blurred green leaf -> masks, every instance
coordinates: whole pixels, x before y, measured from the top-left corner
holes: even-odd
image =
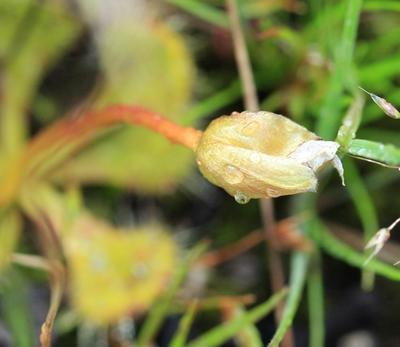
[[[261,338],[260,333],[256,326],[252,322],[242,326],[241,330],[236,333],[235,340],[237,347],[263,347],[263,343]],[[236,317],[240,317],[246,314],[246,312],[244,308],[238,305],[233,308],[233,315],[232,319],[235,319]]]
[[[309,255],[301,252],[293,252],[291,259],[289,287],[289,291],[282,316],[277,329],[272,339],[268,345],[268,347],[278,347],[284,337],[287,330],[292,326],[294,317],[298,308],[303,290],[309,262]]]
[[[185,347],[186,342],[193,320],[195,316],[197,304],[195,300],[189,307],[187,311],[183,317],[181,319],[177,331],[169,345],[169,347]]]
[[[364,5],[363,8],[364,10],[375,11],[379,10],[380,11],[400,11],[400,4],[398,1],[394,0],[390,1],[382,0],[366,0]]]
[[[199,18],[204,20],[212,24],[225,28],[229,28],[229,22],[227,17],[224,12],[212,6],[207,4],[203,1],[193,0],[167,0],[167,2],[176,6]]]
[[[325,338],[324,293],[322,267],[322,261],[319,249],[314,249],[311,258],[307,280],[307,297],[309,316],[309,321],[310,347],[324,347]]]
[[[189,252],[186,258],[176,270],[176,272],[167,292],[155,303],[147,318],[146,319],[138,337],[137,344],[138,347],[146,347],[155,335],[171,307],[174,298],[194,261],[204,252],[206,245],[204,244],[199,244]]]
[[[247,312],[246,313],[210,330],[189,343],[186,347],[212,347],[220,345],[238,333],[246,324],[255,322],[270,313],[279,302],[286,296],[287,290],[282,291],[273,295],[265,302]]]
[[[364,99],[361,93],[357,93],[354,100],[343,119],[341,127],[339,129],[336,140],[341,146],[345,150],[347,149],[352,139],[354,139],[357,131],[361,122],[362,112],[364,104]]]
[[[379,227],[377,212],[372,198],[369,193],[367,188],[362,179],[354,163],[350,158],[346,158],[343,162],[344,165],[345,181],[348,182],[347,189],[349,192],[353,203],[357,211],[358,216],[362,223],[365,243],[378,231]],[[362,285],[364,289],[371,290],[374,282],[374,277],[372,273],[364,271],[362,274]]]
[[[394,146],[390,144],[386,144],[360,139],[355,139],[350,142],[348,153],[354,156],[364,160],[369,161],[385,166],[395,168],[400,168],[400,148]]]
[[[11,332],[12,346],[17,347],[29,347],[36,346],[35,332],[32,320],[32,313],[30,309],[30,304],[28,298],[28,292],[27,283],[22,274],[14,269],[10,269],[6,274],[6,278],[1,281],[0,292],[2,299],[2,314],[9,330]]]
[[[354,81],[351,80],[353,75],[352,67],[353,53],[357,34],[360,11],[361,13],[362,0],[356,0],[347,2],[347,8],[345,14],[343,30],[340,42],[335,53],[334,64],[334,70],[331,76],[325,99],[321,109],[321,114],[317,128],[317,133],[325,139],[332,139],[337,130],[340,117],[340,100],[343,93],[344,87],[349,85],[354,88]]]
[[[328,254],[349,264],[375,273],[392,280],[396,281],[400,281],[400,270],[392,265],[389,265],[375,259],[371,260],[368,264],[364,266],[365,261],[368,257],[366,255],[355,250],[348,245],[339,240],[333,235],[329,231],[323,223],[318,218],[314,217],[304,224],[309,236]]]

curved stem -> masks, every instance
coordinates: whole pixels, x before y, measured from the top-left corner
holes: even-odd
[[[151,111],[139,106],[116,105],[97,111],[89,111],[78,117],[66,117],[44,131],[31,141],[27,149],[23,160],[28,163],[25,172],[30,176],[40,176],[48,172],[53,169],[67,158],[89,144],[95,138],[100,134],[117,125],[126,124],[130,124],[142,126],[162,135],[173,143],[179,144],[187,147],[195,151],[202,133],[201,131],[188,127],[181,126]]]

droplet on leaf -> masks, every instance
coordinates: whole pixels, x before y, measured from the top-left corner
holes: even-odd
[[[236,167],[231,165],[227,165],[225,168],[224,176],[226,181],[230,184],[238,184],[242,182],[244,178],[244,176],[242,172],[237,168]]]
[[[245,204],[249,202],[250,198],[241,192],[237,192],[234,196],[236,202],[240,204]]]

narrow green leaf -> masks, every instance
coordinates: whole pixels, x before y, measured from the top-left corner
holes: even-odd
[[[180,321],[180,323],[177,331],[170,344],[169,343],[169,347],[184,347],[186,342],[187,337],[195,315],[196,311],[196,306],[197,306],[196,302],[193,302],[189,307],[186,313]]]
[[[330,80],[326,98],[321,109],[321,116],[317,128],[317,133],[326,139],[332,139],[338,127],[340,116],[340,100],[342,96],[345,84],[349,81],[349,76],[352,76],[351,66],[353,54],[357,33],[360,12],[361,10],[362,0],[354,0],[348,2],[344,21],[344,25],[341,40],[337,49],[334,61],[335,65],[333,73]]]
[[[192,124],[202,118],[210,115],[217,111],[223,107],[237,100],[242,95],[241,85],[239,80],[234,80],[229,86],[225,88],[193,106],[185,115],[184,122],[183,120],[184,125]]]
[[[187,345],[187,347],[212,347],[220,345],[233,336],[242,329],[244,325],[255,322],[270,313],[279,302],[286,296],[287,290],[282,290],[282,291],[272,296],[264,303],[249,311],[243,315],[233,319],[217,327],[212,329],[199,337]]]
[[[363,65],[359,68],[359,74],[360,82],[364,85],[373,85],[381,81],[386,81],[395,76],[400,72],[400,62],[397,56],[389,57],[383,60]]]
[[[378,231],[379,227],[377,212],[373,200],[368,191],[366,186],[361,177],[354,163],[350,158],[346,158],[343,162],[345,171],[345,179],[348,183],[347,188],[349,192],[353,203],[357,211],[357,213],[363,225],[364,237],[365,243]],[[367,290],[372,289],[374,280],[373,274],[369,272],[363,271],[362,276],[362,287]]]
[[[229,28],[229,22],[227,16],[223,12],[212,6],[207,4],[203,1],[191,0],[167,0],[167,2],[176,6],[199,18],[217,26],[225,28]]]
[[[313,254],[307,279],[307,292],[309,316],[309,321],[310,341],[309,343],[310,347],[324,347],[325,331],[324,304],[324,293],[320,251],[316,248]]]
[[[240,331],[239,330],[235,337],[235,340],[237,347],[263,347],[263,343],[259,332],[256,326],[252,323],[247,323],[249,324],[244,325]],[[234,310],[234,317],[240,317],[246,314],[244,307],[237,305]]]
[[[385,144],[377,142],[367,140],[359,139],[353,139],[350,143],[347,153],[360,159],[373,162],[379,164],[383,166],[395,168],[400,168],[400,148],[394,146],[390,144]]]
[[[400,270],[393,266],[374,259],[364,266],[367,256],[364,254],[355,250],[332,235],[326,227],[317,217],[313,217],[309,222],[305,223],[305,228],[307,228],[308,235],[328,254],[345,262],[353,266],[366,269],[366,270],[375,272],[375,273],[392,280],[400,281]]]
[[[292,256],[290,269],[289,293],[280,323],[277,330],[268,346],[269,347],[278,347],[284,337],[286,332],[291,326],[301,299],[309,261],[309,255],[301,252],[295,252]]]
[[[400,11],[400,5],[399,1],[395,0],[390,1],[380,0],[368,0],[370,1],[366,1],[364,6],[363,7],[364,10],[375,11]]]
[[[364,104],[364,99],[361,93],[357,93],[353,102],[347,112],[343,120],[338,132],[336,140],[341,146],[345,150],[347,149],[352,139],[354,139],[357,131],[361,122],[362,111]]]

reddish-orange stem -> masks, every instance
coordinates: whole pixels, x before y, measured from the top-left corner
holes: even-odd
[[[222,263],[230,260],[234,258],[248,250],[257,245],[262,241],[265,240],[265,236],[262,230],[257,229],[238,241],[215,251],[209,252],[199,259],[199,263],[200,263],[208,267],[216,266]]]
[[[152,130],[164,136],[169,140],[174,143],[180,144],[189,148],[195,150],[201,135],[201,131],[188,127],[181,126],[151,111],[139,106],[115,105],[99,111],[90,111],[79,117],[69,117],[61,120],[41,133],[31,141],[27,151],[28,155],[36,153],[43,149],[47,148],[60,140],[79,139],[83,136],[95,135],[101,129],[106,127],[123,123],[128,123],[142,126]]]

